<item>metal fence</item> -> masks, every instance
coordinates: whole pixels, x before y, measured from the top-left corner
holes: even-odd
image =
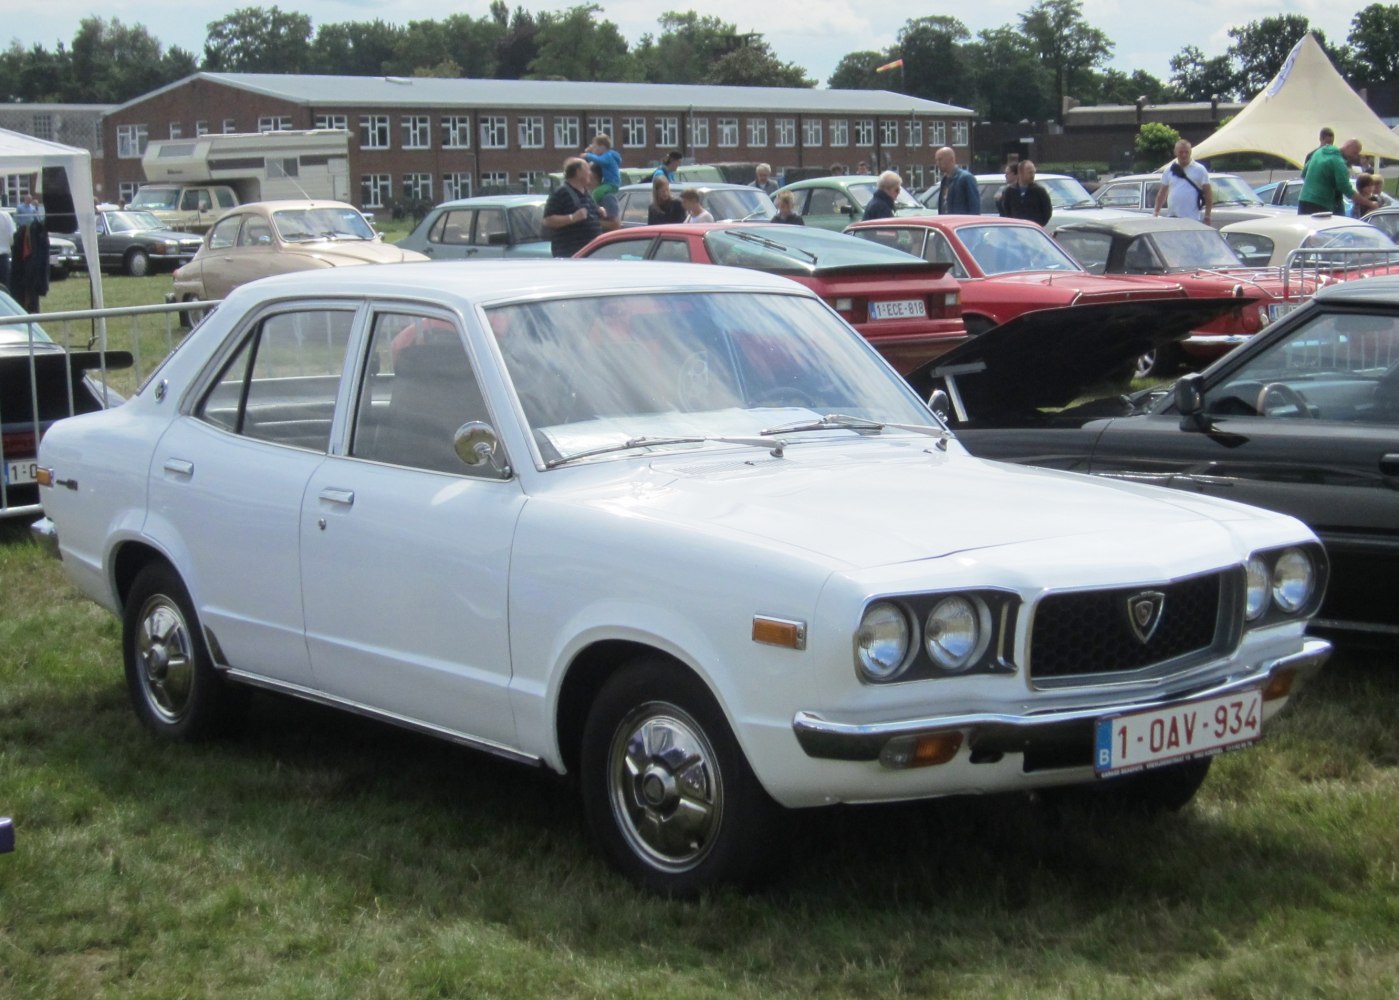
[[[1369,247],[1320,247],[1295,249],[1289,253],[1283,269],[1284,293],[1288,297],[1289,288],[1299,286],[1304,290],[1310,281],[1317,287],[1338,280],[1353,279],[1371,274],[1399,274],[1399,248],[1390,249]],[[1305,292],[1299,292],[1297,298],[1305,298]]]

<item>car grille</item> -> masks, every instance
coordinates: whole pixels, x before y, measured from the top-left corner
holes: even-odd
[[[1154,665],[1227,644],[1233,639],[1226,632],[1229,616],[1220,613],[1233,573],[1215,573],[1155,586],[1051,594],[1041,600],[1036,608],[1029,648],[1029,674],[1037,680],[1142,670]],[[1149,591],[1163,594],[1158,624],[1145,642],[1134,632],[1129,612],[1130,602]]]

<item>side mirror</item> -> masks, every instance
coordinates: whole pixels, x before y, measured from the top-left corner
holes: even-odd
[[[1208,430],[1208,422],[1204,413],[1204,402],[1202,388],[1203,377],[1198,373],[1191,373],[1180,378],[1175,384],[1173,390],[1174,405],[1180,417],[1181,430]]]
[[[951,406],[949,395],[943,388],[937,388],[930,394],[928,401],[928,406],[933,412],[944,424],[948,424],[950,420]]]
[[[506,232],[490,233],[487,238],[488,245],[495,246],[506,246],[510,245],[510,235]]]
[[[458,428],[453,437],[453,448],[459,459],[468,467],[474,468],[488,463],[502,480],[511,476],[511,468],[498,457],[498,437],[491,426],[481,421],[471,421]]]

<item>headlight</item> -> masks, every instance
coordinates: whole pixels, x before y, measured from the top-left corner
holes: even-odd
[[[1247,566],[1247,590],[1245,611],[1247,620],[1254,621],[1260,618],[1267,610],[1272,573],[1269,563],[1257,554],[1249,559]]]
[[[878,602],[866,609],[856,635],[855,655],[859,670],[868,680],[887,681],[898,675],[909,662],[910,630],[907,615],[893,603]]]
[[[1295,613],[1304,607],[1311,597],[1314,584],[1314,573],[1311,561],[1304,552],[1298,549],[1288,549],[1279,556],[1271,574],[1271,596],[1280,609],[1290,614]]]
[[[939,668],[949,671],[963,670],[983,655],[989,635],[989,613],[982,602],[958,595],[942,598],[927,615],[924,632],[924,642],[927,653]]]

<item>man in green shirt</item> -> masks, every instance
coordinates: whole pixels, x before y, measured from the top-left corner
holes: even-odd
[[[1328,212],[1343,214],[1343,196],[1353,198],[1357,195],[1350,181],[1349,165],[1358,161],[1361,150],[1360,139],[1348,139],[1340,148],[1330,145],[1320,146],[1311,156],[1303,171],[1304,182],[1298,205],[1298,213],[1302,215]]]

